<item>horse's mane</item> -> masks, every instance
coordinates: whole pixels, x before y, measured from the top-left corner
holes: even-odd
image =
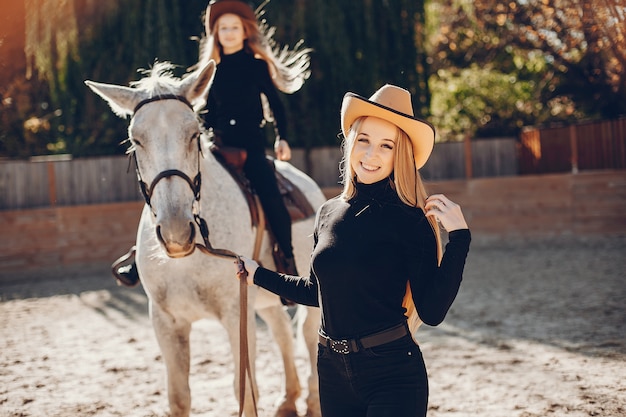
[[[144,75],[144,77],[136,81],[129,82],[129,86],[145,93],[147,98],[151,98],[159,95],[172,94],[179,94],[180,83],[184,79],[174,76],[173,71],[177,66],[168,61],[160,62],[156,61],[150,69],[139,69],[136,71]],[[120,143],[127,143],[129,146],[125,154],[130,154],[136,149],[129,139],[126,139]],[[198,118],[201,131],[204,132],[203,125]],[[196,117],[200,116],[196,112]]]
[[[160,62],[156,61],[150,69],[139,69],[138,72],[144,75],[144,78],[130,83],[130,86],[144,91],[148,93],[148,97],[164,94],[177,94],[181,79],[173,75],[173,70],[176,66],[169,62]]]

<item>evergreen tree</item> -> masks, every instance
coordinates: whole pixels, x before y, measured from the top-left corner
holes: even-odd
[[[277,27],[276,39],[291,44],[303,39],[306,46],[313,48],[311,63],[311,76],[300,91],[287,98],[295,132],[289,137],[295,145],[308,148],[323,145],[337,145],[341,142],[337,136],[340,131],[339,111],[343,95],[349,91],[368,97],[383,84],[392,83],[410,90],[415,100],[414,108],[417,115],[426,116],[431,102],[426,81],[428,77],[425,54],[423,46],[424,6],[422,1],[377,1],[365,0],[361,2],[346,0],[323,2],[312,0],[272,0],[265,8],[265,15],[270,25]]]
[[[124,85],[139,78],[138,69],[147,69],[157,60],[171,62],[179,66],[177,75],[181,76],[198,60],[198,44],[192,38],[201,36],[204,30],[202,19],[208,0],[109,0],[101,2],[90,0],[25,0],[25,67],[19,72],[31,80],[25,83],[23,75],[8,81],[0,90],[3,105],[0,155],[13,156],[47,153],[70,153],[76,157],[107,154],[121,154],[126,150],[118,144],[126,137],[127,122],[113,115],[103,102],[84,86],[85,79]],[[385,83],[392,83],[411,90],[416,114],[427,117],[431,99],[427,87],[428,72],[424,50],[424,1],[339,0],[330,2],[315,0],[272,0],[264,4],[264,17],[276,30],[275,39],[282,45],[293,45],[303,38],[306,47],[313,48],[310,78],[299,92],[284,98],[288,106],[292,129],[288,137],[294,146],[310,148],[315,146],[339,144],[339,111],[343,95],[349,91],[368,97]],[[17,90],[28,104],[17,108],[11,97]],[[42,86],[35,95],[29,89],[29,84]]]

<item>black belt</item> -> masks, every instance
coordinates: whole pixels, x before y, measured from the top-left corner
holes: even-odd
[[[319,343],[329,348],[337,353],[344,354],[359,352],[360,348],[369,348],[391,342],[405,336],[410,333],[405,323],[401,324],[393,327],[358,339],[346,339],[336,340],[329,337],[320,329],[318,333],[319,337]]]

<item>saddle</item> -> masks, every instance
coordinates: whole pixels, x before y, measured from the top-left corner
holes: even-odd
[[[243,172],[243,166],[246,160],[247,154],[245,149],[231,147],[219,145],[215,142],[211,142],[209,148],[216,158],[234,178],[245,197],[249,207],[252,225],[256,227],[261,231],[268,230],[275,262],[280,273],[280,266],[284,263],[274,236],[265,219],[260,201]],[[290,216],[292,223],[314,215],[315,211],[301,190],[275,168],[274,158],[268,156],[267,161],[273,169],[281,196]],[[260,232],[255,247],[255,253],[258,252],[257,248],[260,244]]]

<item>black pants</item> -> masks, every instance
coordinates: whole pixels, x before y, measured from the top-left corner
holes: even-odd
[[[276,239],[278,244],[286,257],[293,257],[291,226],[291,221],[290,216],[279,190],[273,169],[268,162],[264,153],[248,152],[248,156],[243,169],[247,178],[258,195],[266,217],[270,227]]]
[[[426,370],[421,352],[409,334],[408,335],[395,341],[354,353],[345,354],[337,353],[325,346],[318,344],[318,366],[321,409],[323,417],[426,417],[428,397],[428,384]]]

